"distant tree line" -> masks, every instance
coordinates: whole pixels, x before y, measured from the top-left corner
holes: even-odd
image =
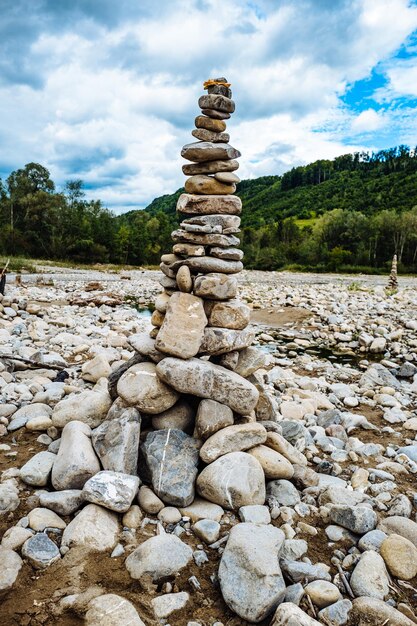
[[[263,269],[293,268],[320,271],[387,271],[394,253],[398,255],[400,272],[417,272],[417,152],[405,146],[372,153],[360,153],[343,155],[332,160],[320,160],[311,164],[294,168],[282,176],[268,176],[240,182],[237,192],[243,203],[241,240],[247,267]],[[100,200],[86,200],[82,180],[68,181],[62,190],[57,190],[48,170],[40,164],[31,163],[15,171],[4,181],[0,181],[0,254],[91,263],[115,263],[135,265],[154,265],[159,263],[160,254],[171,249],[170,233],[179,223],[174,209],[181,190],[155,199],[145,210],[136,210],[117,216],[103,206]]]

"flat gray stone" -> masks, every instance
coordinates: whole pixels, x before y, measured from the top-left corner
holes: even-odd
[[[201,354],[218,355],[237,350],[238,351],[247,348],[253,341],[255,337],[255,331],[251,328],[247,328],[242,330],[238,330],[223,328],[207,327],[204,332],[199,351]]]
[[[242,201],[238,196],[230,195],[217,195],[203,196],[195,194],[184,194],[180,195],[176,206],[177,212],[184,213],[191,215],[214,215],[212,214],[240,215],[242,208]]]
[[[241,153],[230,145],[226,143],[200,142],[193,142],[184,146],[181,151],[181,156],[186,159],[195,162],[201,162],[217,160],[235,159],[241,156]]]

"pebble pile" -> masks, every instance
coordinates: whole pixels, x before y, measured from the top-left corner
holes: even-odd
[[[317,315],[308,328],[309,339],[295,334],[285,352],[274,355],[255,346],[248,302],[238,299],[238,275],[242,269],[242,254],[238,247],[241,204],[235,193],[238,151],[229,145],[225,122],[234,110],[229,84],[223,78],[207,81],[193,135],[198,141],[183,147],[186,192],[178,199],[178,210],[185,218],[173,236],[173,252],[161,258],[163,292],[156,297],[151,330],[140,331],[132,308],[74,304],[64,315],[56,309],[26,302],[20,288],[0,301],[0,436],[10,443],[0,443],[0,459],[16,459],[20,434],[34,435],[31,445],[41,449],[21,464],[0,472],[0,521],[6,528],[0,544],[0,622],[14,588],[28,568],[33,568],[31,588],[48,572],[58,572],[51,599],[35,598],[36,603],[49,609],[32,623],[62,624],[63,616],[73,615],[88,626],[224,626],[215,617],[221,610],[225,622],[234,626],[255,623],[271,626],[346,626],[376,624],[414,626],[417,597],[417,416],[417,345],[415,320],[407,319],[399,334],[397,319],[416,304],[413,289],[388,300],[386,294],[340,291],[339,301],[332,303],[334,288],[301,286],[297,299]],[[385,356],[378,362],[363,361],[362,371],[296,352],[331,331],[335,341],[348,345],[350,350]],[[120,565],[128,582],[89,586],[85,565],[93,552],[96,570],[106,555]],[[355,324],[369,303],[387,320],[358,334]],[[269,292],[269,298],[296,298],[293,287],[283,286]],[[258,330],[258,342],[273,345],[274,337]],[[260,285],[252,286],[251,297],[267,298]],[[343,320],[356,297],[353,319]],[[155,288],[145,280],[147,298]],[[380,429],[371,422],[380,411]],[[67,587],[70,573],[79,584]],[[26,612],[21,623],[31,624]]]

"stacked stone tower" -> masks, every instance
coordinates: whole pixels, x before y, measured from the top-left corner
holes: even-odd
[[[238,236],[242,203],[235,195],[239,152],[230,145],[225,122],[236,109],[225,77],[205,82],[208,94],[200,96],[199,103],[202,113],[196,117],[192,134],[198,141],[185,145],[180,154],[190,162],[182,167],[186,175],[185,192],[178,200],[177,210],[182,219],[179,229],[171,233],[174,242],[172,253],[162,255],[161,262],[163,292],[156,298],[152,333],[132,336],[129,341],[137,353],[136,362],[118,379],[116,408],[135,407],[142,416],[140,475],[164,503],[182,507],[190,505],[194,498],[196,485],[199,494],[211,502],[232,509],[247,504],[263,504],[265,499],[265,479],[261,459],[244,451],[264,443],[267,438],[266,428],[256,421],[255,409],[259,399],[258,387],[247,379],[264,364],[264,355],[251,345],[254,335],[249,326],[250,308],[238,298],[237,275],[243,268]]]
[[[397,256],[395,253],[392,260],[391,270],[388,283],[388,289],[394,291],[398,289],[397,265]]]

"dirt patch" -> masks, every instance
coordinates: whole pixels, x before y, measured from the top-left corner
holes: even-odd
[[[251,322],[259,325],[263,325],[272,328],[282,328],[286,326],[296,327],[305,326],[305,321],[314,317],[313,313],[303,308],[291,307],[279,308],[269,307],[267,308],[257,309],[252,311],[251,316]]]

